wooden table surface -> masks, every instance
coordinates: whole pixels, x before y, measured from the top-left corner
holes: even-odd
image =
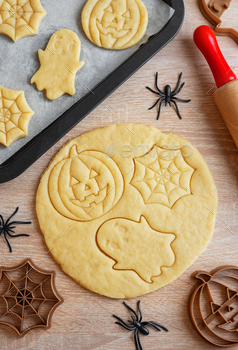
[[[195,263],[174,282],[151,294],[140,297],[145,320],[157,320],[169,328],[169,333],[152,331],[149,337],[143,337],[144,350],[171,349],[191,349],[195,350],[216,348],[201,338],[192,325],[188,312],[188,298],[190,290],[194,284],[190,274],[199,269],[209,271],[220,265],[238,264],[237,248],[238,244],[238,151],[214,103],[213,94],[215,90],[213,78],[205,61],[193,43],[192,38],[194,29],[199,25],[209,23],[202,17],[196,0],[185,0],[186,10],[185,22],[178,36],[90,114],[59,142],[18,178],[8,183],[0,184],[0,213],[6,218],[19,206],[18,220],[31,220],[33,225],[24,226],[24,232],[29,233],[31,238],[12,239],[13,252],[11,255],[2,237],[0,243],[0,263],[4,266],[15,266],[30,257],[39,268],[56,271],[56,284],[58,291],[64,298],[64,303],[57,308],[53,317],[53,324],[51,330],[37,329],[20,339],[9,327],[0,326],[0,349],[55,350],[61,349],[134,350],[133,334],[114,324],[113,313],[126,318],[129,314],[122,304],[122,300],[113,300],[95,294],[83,288],[62,272],[60,268],[50,255],[38,225],[35,209],[35,197],[41,174],[55,153],[70,139],[93,129],[115,123],[133,122],[154,126],[167,133],[173,127],[173,133],[192,142],[199,150],[206,160],[215,180],[219,198],[217,219],[213,238],[205,252],[197,259]],[[175,87],[179,73],[183,71],[183,81],[187,82],[179,97],[193,99],[190,104],[178,104],[183,118],[179,120],[173,108],[163,108],[160,120],[156,120],[157,110],[147,111],[155,101],[155,96],[144,88],[148,85],[154,87],[155,71],[159,71],[159,84],[162,88],[168,83]],[[237,61],[238,51],[237,44],[229,38],[219,37],[220,46],[231,67],[238,73]],[[134,308],[139,297],[129,300],[129,304]]]

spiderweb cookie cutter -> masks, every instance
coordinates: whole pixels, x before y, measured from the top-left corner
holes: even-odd
[[[22,338],[29,331],[33,333],[32,329],[40,327],[48,330],[51,326],[51,321],[53,313],[58,306],[63,302],[63,298],[59,296],[55,286],[55,272],[43,271],[36,267],[30,259],[28,259],[19,265],[12,267],[0,267],[0,326],[3,325],[10,327]]]
[[[215,346],[224,348],[236,346],[238,345],[238,266],[225,265],[217,268],[208,273],[205,271],[195,271],[192,275],[198,282],[193,288],[190,295],[189,310],[191,319],[198,333],[207,341]]]
[[[229,7],[232,0],[210,0],[208,4],[206,0],[199,0],[199,3],[201,11],[205,17],[210,23],[214,25],[213,29],[215,33],[216,34],[220,36],[227,36],[231,37],[234,41],[238,43],[238,33],[235,29],[231,28],[219,27],[223,23],[222,22],[221,18],[223,14]],[[220,8],[221,4],[222,5],[224,6]]]

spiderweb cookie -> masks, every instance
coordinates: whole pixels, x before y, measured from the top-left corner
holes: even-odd
[[[30,120],[34,113],[28,105],[23,91],[10,90],[1,86],[0,87],[0,143],[8,147],[16,140],[20,138],[28,136],[28,127]]]
[[[155,290],[171,282],[184,272],[205,249],[213,234],[217,204],[217,194],[214,181],[205,161],[196,148],[191,143],[172,134],[163,134],[158,129],[138,124],[121,124],[109,126],[92,131],[72,140],[61,149],[50,164],[41,179],[36,198],[36,208],[41,230],[44,235],[46,243],[52,255],[66,273],[83,286],[94,292],[113,298],[125,298],[138,296]]]
[[[39,27],[42,20],[45,16],[46,12],[42,6],[40,0],[0,0],[0,33],[4,34],[8,36],[15,42],[20,39],[28,36],[37,35]]]

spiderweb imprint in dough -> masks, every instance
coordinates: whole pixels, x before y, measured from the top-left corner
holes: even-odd
[[[0,143],[4,144],[5,146],[9,146],[12,142],[19,138],[27,136],[28,132],[28,127],[29,121],[33,114],[34,114],[27,104],[27,103],[24,97],[24,93],[20,91],[15,91],[0,87]]]
[[[140,193],[143,199],[146,204],[153,203],[161,204],[171,208],[175,203],[178,200],[184,196],[190,194],[190,186],[191,178],[195,170],[185,161],[180,150],[165,150],[155,146],[147,155],[134,159],[135,167],[134,175],[131,181],[131,185],[135,187]]]
[[[40,3],[40,0],[34,2],[31,0],[0,0],[0,32],[7,35],[11,37],[13,41],[16,41],[22,37],[29,35],[36,35],[40,23],[46,13]]]

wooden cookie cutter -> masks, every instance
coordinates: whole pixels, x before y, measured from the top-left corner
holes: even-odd
[[[51,318],[54,311],[63,301],[56,291],[54,279],[55,275],[54,272],[42,271],[35,266],[29,258],[20,265],[8,268],[0,267],[0,325],[5,325],[10,327],[15,330],[20,337],[24,336],[28,331],[32,331],[33,328],[42,327],[46,329],[51,328]]]
[[[191,276],[198,280],[191,293],[190,300],[190,315],[193,323],[196,329],[202,337],[212,344],[221,347],[229,347],[238,345],[238,266],[223,266],[217,268],[209,273],[202,271],[197,271]]]
[[[202,12],[205,17],[214,25],[214,31],[217,35],[224,36],[229,36],[238,43],[238,33],[235,29],[231,28],[224,28],[220,27],[222,20],[220,19],[223,14],[229,7],[232,0],[211,0],[208,4],[206,0],[199,0],[199,4]]]

